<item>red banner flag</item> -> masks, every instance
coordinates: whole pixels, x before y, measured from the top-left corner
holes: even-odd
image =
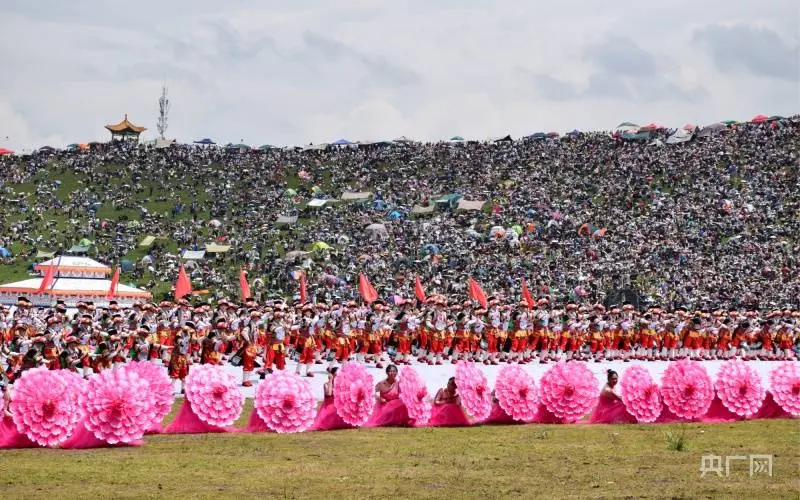
[[[378,295],[374,287],[372,286],[367,277],[364,273],[359,273],[359,291],[364,301],[368,303],[371,303],[378,299]]]
[[[181,265],[178,277],[175,284],[174,298],[177,300],[183,298],[183,297],[192,293],[192,288],[191,283],[189,277],[186,272],[183,265]]]
[[[108,292],[106,298],[109,300],[113,299],[116,295],[120,276],[120,268],[116,267],[114,274],[112,278]]]
[[[424,290],[422,286],[420,278],[417,275],[415,282],[415,295],[418,300],[423,303],[427,303],[427,298]]]
[[[468,290],[470,298],[477,301],[483,308],[487,308],[488,306],[487,296],[478,283],[473,278],[469,278],[468,286]]]
[[[47,268],[44,276],[36,293],[42,293],[49,290],[54,281],[55,273],[57,266],[52,264],[47,267]]]
[[[302,272],[300,279],[300,300],[301,304],[305,304],[308,300],[307,292],[307,288],[306,273]]]
[[[239,279],[240,291],[242,300],[245,301],[251,298],[250,290],[249,285],[247,278],[246,271],[242,268],[240,271]]]
[[[533,309],[535,305],[535,302],[527,286],[526,280],[523,277],[522,282],[522,297],[525,301],[529,308],[529,309]]]

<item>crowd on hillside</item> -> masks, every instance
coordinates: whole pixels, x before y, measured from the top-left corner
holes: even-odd
[[[796,305],[800,290],[800,179],[798,175],[800,124],[795,120],[757,124],[742,124],[680,144],[662,144],[668,131],[655,131],[649,141],[628,141],[607,133],[577,133],[555,138],[486,142],[401,142],[343,146],[247,150],[189,145],[161,148],[117,142],[63,151],[44,150],[24,158],[0,157],[2,247],[48,250],[67,249],[83,237],[96,242],[99,260],[115,265],[149,235],[160,236],[133,272],[151,277],[152,281],[174,281],[180,257],[164,241],[173,240],[180,249],[201,249],[211,241],[232,246],[229,252],[200,260],[188,267],[195,288],[213,288],[230,298],[238,292],[237,269],[246,266],[255,298],[264,299],[297,295],[299,272],[307,272],[310,293],[316,300],[357,298],[356,277],[364,271],[384,299],[413,296],[414,278],[419,275],[427,290],[463,300],[468,276],[474,277],[491,294],[517,300],[521,278],[526,278],[535,296],[580,303],[609,302],[618,291],[632,290],[639,306],[772,309]],[[305,206],[310,199],[339,199],[343,192],[371,192],[373,196],[364,202],[329,203],[319,209]],[[435,203],[443,194],[487,202],[482,211],[456,211],[456,203]],[[64,195],[55,179],[69,171],[86,180]],[[55,211],[66,219],[67,230],[33,231],[40,224],[57,225],[47,217]],[[10,189],[11,185],[34,181],[35,191],[23,197]],[[413,206],[438,205],[432,214],[411,216]],[[300,216],[294,225],[277,226],[278,216]],[[136,214],[119,220],[108,207]],[[310,251],[318,241],[331,248]],[[167,208],[161,212],[146,209],[154,204]],[[381,224],[386,229],[366,230],[372,224]],[[47,182],[42,181],[42,171],[51,172]]]

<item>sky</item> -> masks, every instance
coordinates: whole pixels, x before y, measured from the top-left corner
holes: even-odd
[[[624,121],[677,126],[800,112],[800,4],[795,0],[675,0],[660,2],[413,0],[263,1],[250,0],[138,1],[98,0],[1,0],[0,13],[0,147],[18,150],[108,139],[104,124],[119,122],[126,113],[134,124],[148,127],[142,138],[155,139],[160,91],[165,81],[171,103],[166,138],[187,142],[208,136],[219,143],[290,145],[317,144],[343,138],[355,141],[406,137],[435,141],[456,135],[479,139],[508,135],[518,137],[542,131],[607,130]]]

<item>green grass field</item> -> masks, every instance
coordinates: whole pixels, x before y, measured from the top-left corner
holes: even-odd
[[[143,447],[76,451],[48,450],[10,450],[0,452],[0,495],[4,498],[321,498],[685,498],[797,498],[800,491],[800,421],[775,420],[720,424],[644,425],[549,425],[493,426],[452,429],[365,429],[291,435],[253,434],[148,436]],[[761,475],[749,476],[747,461],[734,461],[730,477],[700,476],[701,457],[705,454],[728,455],[773,454],[773,476]],[[684,438],[684,451],[676,451],[668,444],[667,433]],[[250,409],[249,404],[239,424],[246,422]]]

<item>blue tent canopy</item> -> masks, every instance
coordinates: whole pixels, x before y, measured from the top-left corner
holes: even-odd
[[[349,145],[353,144],[352,142],[346,139],[342,138],[330,144],[337,145]]]
[[[9,250],[4,247],[0,247],[0,257],[5,258],[10,256],[11,254]]]
[[[650,139],[651,135],[650,132],[643,132],[634,134],[626,132],[622,134],[621,138],[624,140],[641,141]]]
[[[208,145],[212,145],[216,144],[214,141],[209,138],[204,138],[193,142],[196,144]]]

